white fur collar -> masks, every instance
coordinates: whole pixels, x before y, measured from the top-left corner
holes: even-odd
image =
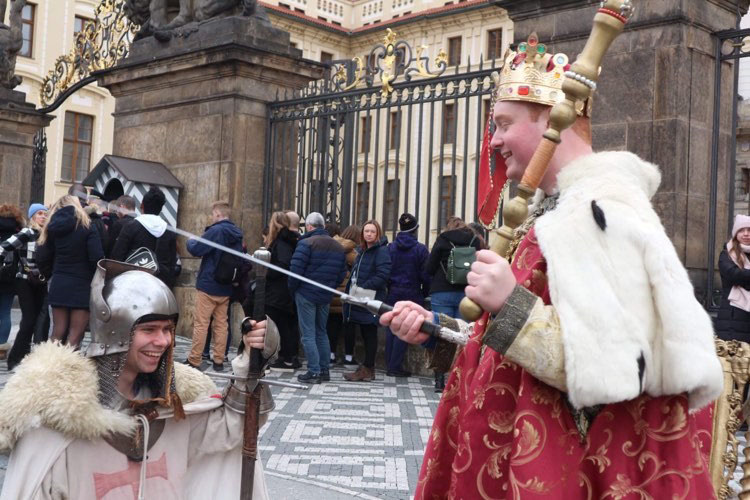
[[[714,348],[712,323],[707,313],[697,301],[688,275],[649,200],[658,188],[660,176],[657,167],[628,152],[605,152],[582,157],[569,165],[557,176],[561,189],[557,208],[538,218],[535,227],[540,247],[547,262],[550,294],[562,326],[567,384],[570,400],[577,407],[629,400],[644,392],[655,396],[688,393],[691,408],[703,407],[719,395],[723,385],[722,369]],[[645,371],[640,373],[639,358]]]
[[[54,342],[47,342],[37,346],[18,366],[0,394],[0,452],[11,450],[17,440],[28,430],[35,427],[44,426],[59,432],[68,437],[91,440],[113,433],[130,434],[135,428],[135,419],[124,414],[101,407],[98,398],[98,378],[94,362],[82,356],[71,348]],[[175,363],[175,380],[177,392],[184,404],[189,403],[216,393],[216,386],[207,376],[192,368]]]

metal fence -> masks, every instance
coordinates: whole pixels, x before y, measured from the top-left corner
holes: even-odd
[[[366,60],[334,61],[328,78],[314,84],[295,95],[270,104],[266,157],[264,208],[265,221],[275,210],[292,209],[303,215],[316,210],[342,227],[372,219],[379,221],[390,239],[398,229],[397,222],[400,213],[410,212],[420,220],[420,240],[429,245],[450,215],[458,215],[468,222],[474,221],[481,140],[490,108],[494,64],[480,61],[473,69],[470,62],[461,74],[456,67],[448,69],[442,53],[436,60],[440,72],[430,73],[427,58],[421,56],[422,47],[413,56],[411,47],[403,41],[376,46]],[[391,83],[402,76],[402,83]]]

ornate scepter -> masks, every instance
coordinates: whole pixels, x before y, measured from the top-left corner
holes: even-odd
[[[596,87],[600,65],[604,55],[614,40],[623,30],[633,11],[631,0],[607,0],[601,2],[594,20],[594,25],[583,51],[569,70],[565,72],[565,80],[561,86],[566,98],[554,106],[550,113],[549,126],[530,161],[518,188],[518,195],[503,207],[503,226],[495,231],[496,236],[491,243],[491,250],[506,258],[516,228],[526,220],[528,213],[528,204],[545,175],[548,166],[561,140],[561,132],[571,126],[577,118],[577,105],[586,101]],[[461,316],[470,321],[478,320],[482,313],[482,308],[470,299],[464,298],[460,305]]]

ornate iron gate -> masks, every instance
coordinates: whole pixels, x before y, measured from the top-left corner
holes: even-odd
[[[448,216],[456,214],[469,222],[474,220],[480,150],[493,84],[494,64],[479,63],[462,74],[448,70],[446,54],[441,50],[435,60],[437,71],[432,72],[422,46],[415,50],[404,41],[395,42],[395,34],[389,29],[383,44],[373,48],[368,57],[332,63],[328,77],[292,96],[287,96],[269,105],[264,198],[263,203],[265,221],[275,210],[292,209],[303,215],[316,210],[342,227],[376,218],[390,237],[397,231],[397,218],[404,211],[412,212],[420,220],[420,241],[430,244]]]
[[[716,41],[715,56],[716,62],[714,80],[714,105],[709,198],[709,217],[707,259],[706,297],[703,304],[710,309],[718,308],[721,292],[715,282],[714,275],[718,259],[716,252],[717,237],[724,243],[730,233],[734,217],[735,195],[737,118],[739,61],[750,56],[750,29],[734,29],[715,33]],[[729,178],[727,180],[728,192],[728,224],[725,233],[717,231],[717,218],[719,175],[721,157],[728,161]],[[732,120],[729,155],[721,155],[720,142],[722,114],[722,99],[731,99]],[[727,61],[735,61],[733,68],[733,82],[731,95],[722,95],[722,64]]]

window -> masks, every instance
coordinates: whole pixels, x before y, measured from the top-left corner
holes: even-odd
[[[93,124],[93,117],[88,115],[66,111],[65,116],[64,131],[63,160],[61,172],[61,180],[69,182],[82,181],[89,172],[90,164]]]
[[[389,180],[386,182],[385,197],[384,201],[385,211],[383,225],[384,231],[396,231],[396,220],[398,216],[399,196],[400,180]]]
[[[327,18],[326,18],[322,16],[318,16],[318,19],[325,22],[328,22]]]
[[[438,217],[439,215],[438,226],[439,228],[443,228],[448,218],[449,217],[454,214],[454,208],[453,187],[455,184],[456,177],[451,175],[444,175],[439,178],[439,189],[440,195]]]
[[[390,130],[389,135],[390,141],[390,149],[395,149],[399,148],[400,144],[400,133],[401,129],[400,125],[401,119],[401,110],[391,112],[390,121]]]
[[[501,28],[488,31],[488,41],[487,56],[489,60],[494,59],[502,57],[502,29]]]
[[[325,208],[324,203],[324,181],[316,179],[312,179],[310,182],[310,211],[317,211],[323,213]]]
[[[355,217],[356,224],[361,225],[368,220],[369,192],[369,182],[358,182],[356,192]]]
[[[279,2],[278,4],[280,8],[281,7],[290,10],[291,10],[291,6],[287,4]]]
[[[91,21],[90,19],[80,16],[75,16],[74,21],[74,38],[77,33],[78,33],[82,31],[87,23]]]
[[[441,144],[453,144],[455,137],[455,103],[446,103],[443,105],[442,124],[442,139]]]
[[[369,153],[370,149],[371,130],[372,120],[372,116],[366,116],[361,118],[361,127],[362,135],[360,143],[360,153]]]
[[[327,63],[332,61],[333,59],[333,54],[323,51],[321,51],[320,60],[320,62]]]
[[[290,46],[293,48],[298,48],[298,46],[297,42],[290,42]]]
[[[461,55],[462,37],[453,37],[448,39],[448,66],[457,66],[461,64]]]
[[[331,23],[338,26],[342,26],[342,24],[340,22],[336,21],[331,21]]]
[[[396,49],[395,70],[398,75],[403,71],[402,65],[405,64],[405,59],[406,55],[405,50],[402,46],[401,48]]]
[[[741,167],[740,171],[741,173],[741,181],[739,187],[739,195],[747,195],[750,191],[750,170],[746,167]]]
[[[19,53],[19,55],[26,57],[31,58],[33,54],[33,44],[35,15],[35,5],[30,3],[24,6],[21,12],[22,24],[21,28],[22,32],[22,47]]]
[[[300,13],[305,14],[305,10],[300,8],[295,7],[294,10],[296,12]]]

